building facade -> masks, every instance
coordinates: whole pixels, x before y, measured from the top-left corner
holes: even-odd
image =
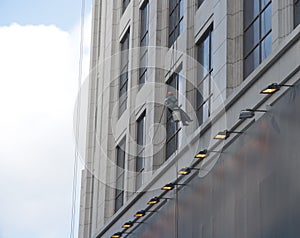
[[[89,82],[89,100],[85,168],[82,173],[79,238],[121,237],[297,237],[300,231],[300,208],[297,203],[300,197],[300,183],[297,178],[297,170],[300,166],[297,150],[300,141],[297,135],[300,130],[300,91],[299,87],[300,71],[300,0],[94,0],[90,75]],[[215,139],[216,134],[223,134],[224,140]],[[265,94],[262,90],[270,85]]]

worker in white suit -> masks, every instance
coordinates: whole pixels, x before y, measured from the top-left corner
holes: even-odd
[[[172,112],[172,114],[174,122],[178,122],[181,121],[184,127],[189,125],[189,122],[192,122],[192,120],[186,112],[181,109],[181,106],[183,105],[178,105],[178,101],[174,94],[174,92],[170,91],[166,93],[168,94],[167,95],[165,100],[165,104]]]

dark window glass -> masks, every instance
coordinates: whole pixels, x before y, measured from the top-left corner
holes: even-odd
[[[130,0],[123,0],[122,7],[122,8],[123,14],[129,4],[130,2]]]
[[[170,48],[182,31],[183,30],[183,26],[184,6],[184,1],[182,0],[173,0],[169,1],[169,46]]]
[[[259,1],[261,0],[244,0],[244,26],[247,27],[249,26],[254,19],[258,16],[259,12]]]
[[[244,50],[246,56],[252,49],[253,51],[253,46],[256,46],[259,42],[260,38],[259,31],[259,19],[256,19],[250,27],[246,30],[244,34],[245,40],[245,45]]]
[[[205,0],[198,0],[198,5],[196,6],[200,7],[201,5],[204,1]]]
[[[143,180],[143,174],[142,174],[144,170],[144,159],[145,141],[145,137],[146,133],[145,128],[145,111],[139,118],[137,121],[137,148],[136,167],[136,171],[137,175],[136,176],[136,189],[137,189],[142,186]]]
[[[178,146],[178,134],[179,130],[177,122],[174,122],[172,112],[168,107],[167,109],[166,132],[166,159],[167,159],[177,150]],[[167,91],[169,92],[173,92],[177,99],[178,99],[179,73],[174,73],[170,78],[167,83]]]
[[[253,70],[254,69],[259,65],[259,46],[258,46],[249,54],[248,54],[244,61],[244,73],[245,75],[249,75]]]
[[[198,46],[198,60],[200,64],[204,69],[203,74],[200,76],[205,77],[207,75],[212,67],[211,62],[211,40],[211,29],[209,29],[204,35],[201,39],[200,42]]]
[[[294,15],[295,27],[300,24],[300,0],[295,0],[294,5]]]
[[[251,1],[247,0],[244,0],[244,79],[271,53],[272,49],[272,0],[255,0]]]
[[[196,112],[198,120],[199,126],[210,116],[211,100],[210,101],[211,95],[211,74],[213,70],[212,61],[212,25],[204,34],[201,38],[198,47],[198,59],[199,65],[197,78],[196,103]]]
[[[121,43],[121,69],[119,83],[119,115],[120,117],[125,110],[126,110],[127,106],[127,99],[128,79],[128,74],[129,54],[129,32],[127,32],[124,37]]]
[[[142,7],[140,11],[141,11],[141,33],[140,48],[140,59],[139,78],[139,83],[140,87],[145,83],[147,74],[148,54],[148,37],[149,39],[148,32],[149,24],[148,20],[149,16],[149,5],[148,0]]]
[[[125,158],[125,145],[126,139],[124,138],[117,147],[117,152],[116,150],[117,156],[117,160],[116,167],[117,165],[116,178],[116,182],[115,201],[115,212],[119,210],[122,206],[124,201],[124,178]]]

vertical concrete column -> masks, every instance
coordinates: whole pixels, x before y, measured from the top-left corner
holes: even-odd
[[[228,0],[227,3],[227,50],[228,48],[227,55],[227,98],[231,93],[243,80],[243,0]]]
[[[104,206],[104,211],[98,219],[104,220],[104,225],[111,217],[115,212],[116,162],[116,146],[117,144],[115,130],[116,132],[116,122],[119,114],[114,111],[118,98],[118,83],[120,56],[118,53],[120,50],[120,41],[119,37],[120,31],[120,20],[122,13],[122,5],[121,1],[105,1],[106,13],[105,18],[106,30],[104,36],[105,40],[102,46],[105,52],[103,58],[101,59],[104,63],[102,69],[103,74],[101,79],[102,87],[99,89],[103,95],[102,108],[101,112],[102,120],[99,124],[101,131],[100,141],[101,145],[101,150],[103,150],[104,158],[99,157],[99,160],[102,161],[101,172],[105,174],[105,178],[103,180],[104,186],[100,186],[104,189],[99,192],[101,197],[99,207],[103,202]]]
[[[295,0],[273,0],[272,3],[272,44],[273,50],[277,48],[286,37],[293,29],[294,25],[294,20],[293,1]]]
[[[186,90],[185,95],[187,104],[185,105],[185,109],[188,115],[193,119],[193,123],[188,126],[183,128],[183,137],[190,135],[198,128],[197,118],[195,114],[196,103],[197,81],[197,47],[194,34],[195,30],[195,16],[197,8],[197,1],[193,2],[194,1],[187,1],[186,8],[186,14],[185,19],[187,28],[186,29],[186,53],[184,56],[184,67],[186,70]]]
[[[95,0],[93,4],[93,18],[92,27],[93,31],[92,40],[92,45],[95,47],[91,49],[91,62],[90,69],[92,70],[89,76],[88,88],[89,86],[88,111],[86,141],[87,146],[85,154],[85,163],[86,169],[82,172],[81,191],[80,203],[79,234],[79,238],[86,237],[91,237],[92,230],[92,226],[96,227],[92,222],[92,217],[94,204],[93,199],[93,188],[94,186],[93,175],[91,172],[94,166],[94,162],[95,140],[95,123],[97,119],[96,112],[97,79],[97,71],[93,70],[97,63],[99,55],[100,41],[100,33],[101,17],[100,13],[101,8],[99,0]]]

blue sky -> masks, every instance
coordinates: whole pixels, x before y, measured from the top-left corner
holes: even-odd
[[[22,25],[26,25],[31,24],[36,25],[43,24],[48,25],[53,24],[64,30],[69,30],[77,22],[80,17],[81,11],[81,1],[77,0],[53,0],[49,1],[41,0],[1,0],[0,3],[1,14],[0,15],[0,25],[9,25],[12,23],[18,23]],[[91,8],[91,0],[86,0],[86,9],[88,13]]]
[[[70,229],[73,168],[75,147],[73,126],[74,122],[74,113],[78,89],[78,73],[80,29],[81,1],[69,0],[54,0],[50,1],[40,0],[0,0],[0,114],[0,238],[62,238],[69,237]],[[83,76],[82,85],[87,85],[84,79],[88,76],[91,21],[91,0],[86,0],[85,22],[84,35]],[[83,168],[84,144],[84,133],[86,118],[80,120],[81,136],[79,151],[81,158],[79,162],[79,168]],[[81,113],[85,115],[87,101],[82,101]],[[77,203],[76,224],[78,224],[78,218],[79,194],[77,194]],[[76,237],[78,226],[74,229]],[[78,178],[81,173],[78,169]]]

